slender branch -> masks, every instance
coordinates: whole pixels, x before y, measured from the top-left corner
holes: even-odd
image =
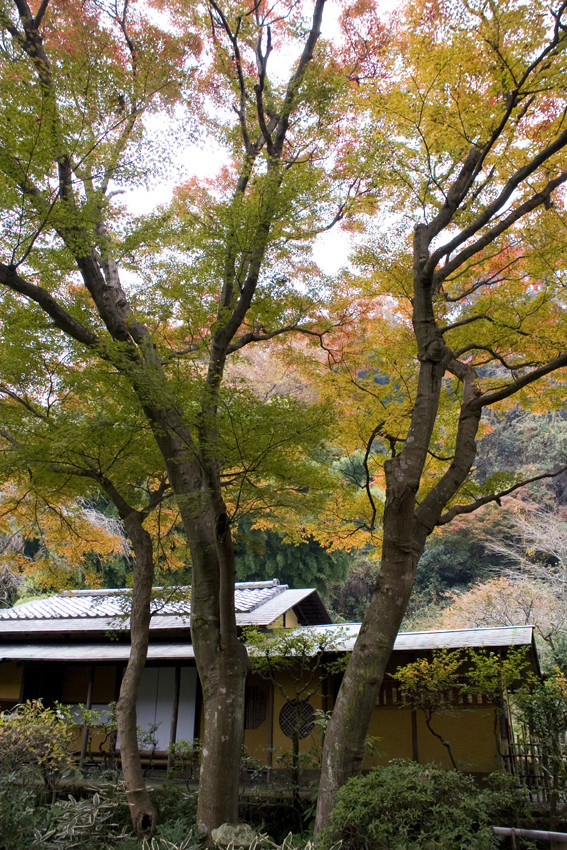
[[[385,419],[375,426],[371,434],[367,443],[363,462],[365,471],[365,488],[372,510],[372,514],[369,526],[370,531],[374,529],[375,525],[377,510],[375,501],[371,491],[371,479],[368,462],[373,443],[376,437],[380,433],[385,421]]]
[[[35,17],[34,22],[34,27],[37,29],[40,25],[42,21],[48,6],[50,0],[42,0],[41,4]]]
[[[234,57],[239,89],[239,106],[234,108],[239,119],[244,146],[247,154],[251,153],[251,144],[248,132],[246,117],[246,101],[248,98],[242,66],[242,59],[238,39],[241,22],[239,17],[235,32],[233,33],[228,22],[219,5],[213,0],[209,0],[211,6],[216,13],[221,24],[233,47]]]
[[[270,156],[274,154],[272,135],[266,124],[265,117],[264,99],[263,97],[266,78],[267,62],[272,49],[271,40],[271,29],[268,25],[267,30],[267,42],[265,54],[262,51],[262,34],[261,30],[257,41],[256,52],[259,81],[254,87],[256,97],[257,113],[258,122]]]
[[[502,134],[523,94],[522,89],[531,75],[557,50],[566,37],[560,22],[561,17],[567,8],[567,4],[564,0],[555,14],[556,22],[553,36],[545,47],[531,62],[517,81],[514,89],[508,93],[506,108],[499,124],[494,130],[486,143],[480,148],[476,145],[471,148],[457,178],[448,191],[444,205],[428,227],[431,238],[440,233],[449,224],[458,208],[465,198],[481,171],[487,157]],[[536,164],[532,170],[524,174],[512,188],[508,182],[503,191],[510,187],[510,191],[505,200],[502,193],[469,228],[456,238],[460,244],[472,235],[469,231],[474,228],[473,233],[485,225],[504,204],[519,183],[524,181],[551,153],[540,159],[545,150],[531,161]],[[442,256],[448,256],[456,247],[451,243],[440,247],[431,257],[427,265],[426,273],[432,274]],[[519,169],[515,176],[530,166],[530,162],[524,169]],[[469,234],[461,238],[465,232]]]
[[[42,410],[36,407],[26,398],[20,395],[4,385],[0,383],[0,395],[6,396],[21,405],[30,413],[35,417],[39,419],[45,420],[49,417]]]
[[[318,338],[321,342],[321,346],[325,351],[329,351],[322,343],[323,337],[335,327],[339,327],[339,323],[333,325],[325,331],[316,331],[310,328],[302,326],[298,324],[291,324],[272,331],[268,331],[262,328],[255,331],[244,334],[227,347],[227,354],[231,354],[249,344],[253,342],[266,341],[286,333],[294,332]]]
[[[478,397],[473,403],[479,408],[485,407],[508,398],[520,390],[527,386],[559,369],[567,366],[567,352],[549,361],[540,367],[526,374],[519,377],[510,384],[500,390],[489,392]]]
[[[320,34],[323,11],[326,0],[316,0],[311,28],[301,56],[296,70],[288,84],[279,120],[274,134],[274,148],[277,156],[281,155],[289,123],[289,119],[299,87],[304,77],[307,66],[312,58],[315,47]]]
[[[455,329],[472,323],[481,320],[485,320],[492,323],[495,322],[494,318],[486,314],[477,314],[477,315],[466,318],[448,325],[439,327],[439,332],[443,334]],[[460,355],[455,354],[456,357]]]
[[[22,445],[9,431],[2,429],[0,432],[0,436],[16,449],[21,449]]]
[[[567,471],[567,464],[554,471],[543,473],[520,481],[508,488],[497,493],[483,496],[468,504],[456,505],[446,511],[439,519],[437,525],[443,525],[449,523],[455,516],[459,515],[472,513],[488,503],[495,502],[499,504],[502,499],[520,488],[532,483],[542,480],[555,478]]]
[[[169,487],[169,484],[166,475],[162,475],[158,487],[149,492],[149,497],[147,505],[138,512],[142,518],[142,521],[148,516],[150,512],[160,505],[163,501],[164,496]]]
[[[557,177],[549,181],[546,186],[506,216],[476,241],[465,248],[450,261],[434,272],[434,281],[436,289],[453,272],[457,269],[466,261],[492,243],[498,237],[524,216],[538,207],[549,203],[552,192],[567,181],[567,170]],[[457,247],[465,242],[491,220],[499,212],[509,199],[519,184],[529,176],[531,169],[521,181],[512,179],[508,183],[509,191],[504,190],[500,197],[486,208],[482,215],[478,217],[475,223],[461,232],[459,236],[432,254],[427,264],[433,273],[438,261],[441,257],[450,253]],[[550,145],[548,149],[554,147],[553,153],[567,145],[567,130],[565,130],[554,145]]]

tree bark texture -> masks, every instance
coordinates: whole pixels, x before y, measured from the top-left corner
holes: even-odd
[[[209,502],[192,523],[184,521],[192,551],[193,579],[191,603],[191,633],[203,696],[204,728],[202,743],[197,823],[208,831],[223,823],[238,823],[238,809],[240,770],[244,730],[244,697],[247,668],[247,653],[237,634],[234,595],[235,570],[231,534],[223,500]]]

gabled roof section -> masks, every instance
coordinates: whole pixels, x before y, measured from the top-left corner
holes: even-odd
[[[128,628],[129,592],[124,590],[79,590],[63,592],[53,597],[31,601],[11,608],[0,609],[0,633],[15,632],[54,632],[122,630]],[[290,590],[287,585],[281,585],[276,578],[270,581],[248,582],[235,583],[235,604],[237,623],[241,625],[269,625],[291,609],[296,611],[299,621],[306,624],[330,623],[330,617],[315,589]],[[177,588],[168,597],[166,593],[159,594],[154,602],[150,630],[188,628],[191,608],[191,587]]]
[[[481,648],[504,648],[512,646],[529,646],[534,644],[534,627],[531,625],[519,626],[485,627],[479,628],[448,630],[435,630],[416,632],[401,632],[397,635],[394,645],[394,651],[414,651],[438,649]],[[316,626],[311,628],[325,632],[331,635],[338,634],[337,646],[342,651],[352,651],[360,629],[360,623],[336,624],[328,626]]]

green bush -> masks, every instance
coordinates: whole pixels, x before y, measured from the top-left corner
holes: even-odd
[[[26,850],[33,846],[34,831],[41,823],[42,811],[37,809],[35,792],[19,782],[19,778],[15,772],[0,774],[0,850]]]
[[[384,767],[376,768],[365,775],[351,779],[339,792],[329,827],[320,837],[319,847],[327,847],[340,840],[344,850],[488,850],[497,844],[491,828],[512,810],[527,812],[523,792],[511,785],[507,777],[494,776],[487,788],[479,789],[472,778],[458,772],[429,765],[398,761]]]
[[[70,749],[70,744],[75,734],[74,723],[67,708],[57,705],[52,708],[45,708],[40,701],[32,701],[15,707],[12,711],[0,714],[0,762],[3,771],[18,773],[34,771],[41,777],[47,789],[55,800],[55,790],[62,775],[71,770],[73,765]]]
[[[189,791],[182,785],[170,779],[164,781],[162,785],[151,792],[151,799],[158,812],[158,823],[163,824],[177,822],[183,823],[186,832],[195,827],[197,807],[197,791]]]

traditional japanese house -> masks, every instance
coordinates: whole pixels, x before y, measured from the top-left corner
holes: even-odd
[[[0,611],[0,709],[6,710],[26,700],[40,699],[47,704],[58,701],[74,707],[82,704],[98,713],[102,721],[111,714],[110,705],[116,701],[128,654],[128,593],[123,591],[70,591]],[[507,766],[512,731],[504,693],[496,700],[480,693],[466,695],[456,687],[436,716],[434,736],[422,712],[404,702],[395,673],[400,667],[442,649],[503,654],[522,647],[527,665],[536,675],[539,670],[532,626],[399,633],[369,731],[379,742],[366,759],[366,766],[399,757],[451,766],[446,743],[450,742],[451,755],[461,769],[480,774]],[[245,749],[258,762],[273,770],[282,764],[295,734],[303,751],[318,751],[323,713],[331,710],[342,676],[333,662],[352,649],[360,624],[333,625],[316,589],[291,589],[274,581],[236,583],[235,597],[238,626],[265,629],[301,627],[302,633],[316,638],[312,644],[328,647],[315,661],[325,661],[315,675],[299,670],[299,653],[270,673],[251,671],[246,689]],[[148,659],[138,698],[138,724],[151,733],[153,761],[164,760],[170,743],[198,738],[203,724],[198,679],[190,633],[190,588],[177,588],[173,594],[157,594],[151,623]],[[101,735],[81,735],[76,745],[84,757],[97,754]]]

